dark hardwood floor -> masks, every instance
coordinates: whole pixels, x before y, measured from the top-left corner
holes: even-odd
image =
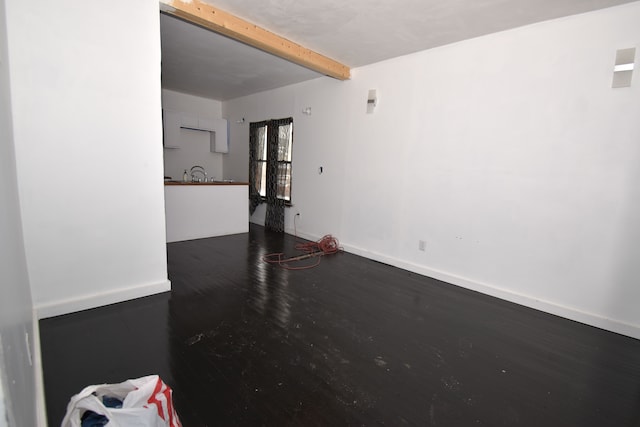
[[[184,426],[401,426],[634,426],[640,426],[640,341],[539,312],[346,253],[325,257],[316,269],[292,272],[261,262],[263,254],[282,251],[293,255],[295,238],[267,232],[253,225],[249,233],[168,244],[168,263],[173,292],[40,321],[40,328],[49,426],[59,425],[70,397],[88,384],[109,383],[156,373],[174,389],[174,403]]]

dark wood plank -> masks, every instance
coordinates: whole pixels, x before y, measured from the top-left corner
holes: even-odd
[[[295,238],[265,232],[261,227],[251,226],[250,233],[168,244],[168,263],[174,292],[40,321],[48,416],[51,427],[60,423],[69,397],[87,385],[158,373],[174,390],[175,405],[185,426],[242,425],[295,426],[299,425],[552,426],[640,426],[640,341],[519,306],[350,254],[327,256],[314,270],[288,271],[262,262],[262,255],[272,252],[294,253]]]

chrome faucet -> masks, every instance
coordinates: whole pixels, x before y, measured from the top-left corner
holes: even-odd
[[[207,180],[207,174],[205,170],[202,166],[194,165],[196,166],[191,167],[190,171],[191,179],[192,182],[206,182]],[[196,174],[199,174],[198,173],[202,175],[201,177],[197,177]]]

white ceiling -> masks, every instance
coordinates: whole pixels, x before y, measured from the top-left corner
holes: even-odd
[[[204,1],[351,67],[356,67],[462,40],[555,18],[576,14],[631,2],[636,0],[343,0],[206,0]],[[220,100],[230,99],[319,77],[319,74],[284,60],[169,16],[161,14],[162,65],[162,83],[165,88]]]

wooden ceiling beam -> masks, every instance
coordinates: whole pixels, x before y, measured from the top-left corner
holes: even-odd
[[[350,68],[332,59],[304,47],[234,15],[198,0],[160,0],[161,11],[239,41],[325,75],[341,80],[346,80],[350,78]]]

